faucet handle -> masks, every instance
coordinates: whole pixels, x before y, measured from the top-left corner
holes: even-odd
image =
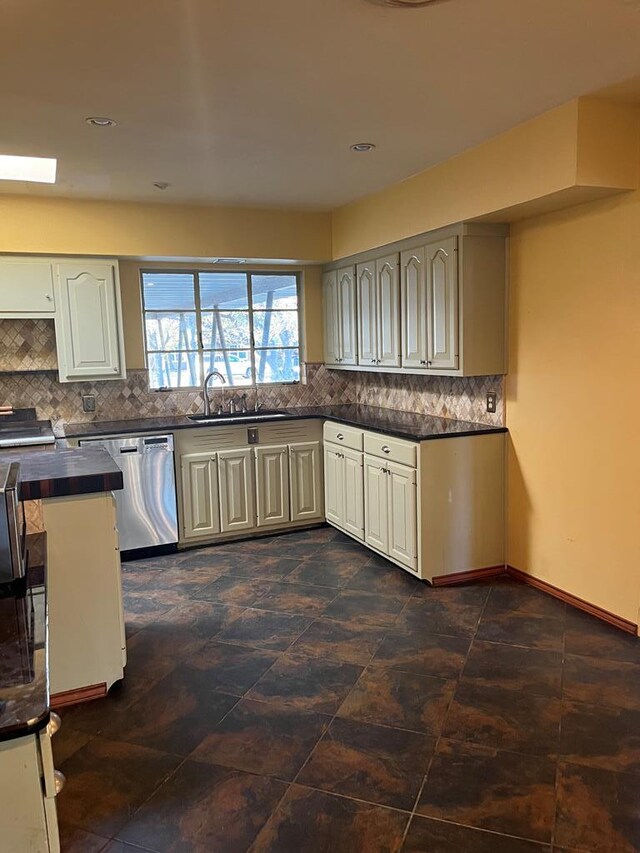
[[[247,410],[247,393],[243,393],[240,397],[241,403],[241,412],[246,414]]]

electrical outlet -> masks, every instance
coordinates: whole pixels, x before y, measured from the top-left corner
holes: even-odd
[[[83,412],[88,413],[94,413],[96,410],[96,404],[95,395],[82,395],[82,404]]]
[[[496,413],[497,407],[497,392],[489,392],[486,396],[486,409],[488,413]]]

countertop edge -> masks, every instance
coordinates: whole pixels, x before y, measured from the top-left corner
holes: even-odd
[[[294,420],[317,420],[330,421],[417,442],[509,432],[507,426],[494,426],[487,424],[478,424],[478,429],[462,430],[457,432],[426,434],[397,429],[387,426],[377,426],[355,418],[350,418],[320,411],[314,412],[307,411],[298,413],[288,411],[285,416],[269,418],[261,417],[258,421],[250,418],[238,422],[238,425],[259,425]],[[170,433],[187,429],[198,429],[206,427],[216,427],[215,423],[206,424],[188,421],[186,416],[177,415],[175,424],[154,424],[155,418],[142,419],[150,423],[143,423],[139,420],[132,419],[134,424],[124,429],[113,429],[113,423],[124,425],[125,421],[111,422],[97,421],[84,424],[71,424],[65,427],[64,439],[80,440],[98,438],[115,435],[154,433]],[[443,420],[450,420],[454,423],[469,423],[434,416],[425,415]],[[228,422],[220,426],[229,426]],[[74,426],[83,429],[74,430]],[[111,425],[110,429],[103,425]],[[169,421],[171,416],[166,416]]]

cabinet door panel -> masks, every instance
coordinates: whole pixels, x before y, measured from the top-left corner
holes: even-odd
[[[458,367],[458,333],[459,319],[458,298],[457,239],[453,237],[440,242],[425,246],[427,270],[428,320],[428,367],[432,369],[454,369]]]
[[[59,291],[60,317],[56,330],[61,379],[103,376],[118,376],[121,372],[117,285],[114,265],[101,263],[72,263],[57,265],[57,282]]]
[[[427,354],[427,317],[426,302],[425,257],[424,246],[414,250],[403,252],[401,256],[401,288],[402,296],[401,301],[402,307],[401,312],[403,320],[402,331],[402,366],[413,368],[422,368],[426,366]]]
[[[223,451],[218,453],[218,467],[220,502],[221,532],[229,532],[256,527],[255,516],[255,503],[253,469],[251,462],[251,448]]]
[[[388,544],[388,477],[385,466],[377,458],[364,455],[364,487],[365,509],[365,541],[382,552],[387,554]]]
[[[340,330],[339,311],[337,291],[337,273],[333,271],[324,274],[323,279],[324,336],[325,348],[325,363],[330,364],[338,364],[340,353]]]
[[[389,472],[387,476],[388,484],[389,542],[388,554],[413,570],[417,568],[417,498],[416,475],[415,469],[395,463],[388,462],[387,467]]]
[[[284,446],[267,447],[255,448],[257,523],[258,527],[287,523],[290,519],[289,514],[289,489],[288,448]]]
[[[358,364],[371,366],[377,364],[378,354],[378,306],[375,267],[375,262],[357,265],[358,299]]]
[[[357,338],[356,315],[356,298],[354,274],[353,268],[338,270],[338,291],[339,313],[340,343],[340,352],[339,356],[340,364],[351,365],[357,365]]]
[[[364,486],[363,453],[346,450],[343,450],[344,484],[344,529],[361,540],[364,539]]]
[[[297,443],[289,446],[289,468],[290,486],[291,520],[296,521],[319,518],[323,516],[321,448],[320,441],[315,442]]]
[[[55,309],[53,270],[51,263],[43,260],[22,260],[2,259],[0,263],[0,315],[24,313],[34,314],[47,313],[53,313]]]
[[[401,361],[400,342],[400,299],[398,255],[393,255],[376,260],[376,274],[378,305],[378,364],[382,366],[395,367],[400,366]]]
[[[325,513],[327,520],[342,527],[344,523],[344,466],[341,451],[334,450],[325,444],[324,450],[325,472]]]
[[[185,454],[181,458],[181,480],[183,511],[183,539],[219,534],[220,528],[216,456],[206,453]]]

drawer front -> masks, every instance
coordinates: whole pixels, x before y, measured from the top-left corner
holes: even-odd
[[[366,453],[395,462],[410,466],[415,468],[417,464],[417,445],[416,443],[388,437],[382,434],[364,432],[364,449]]]
[[[356,450],[363,450],[363,431],[355,428],[331,422],[326,422],[324,428],[324,440]]]

